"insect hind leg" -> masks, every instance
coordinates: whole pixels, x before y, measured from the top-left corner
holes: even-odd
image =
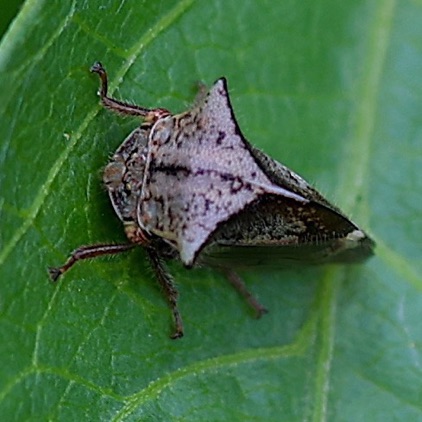
[[[269,312],[253,295],[247,288],[245,284],[241,278],[237,273],[232,270],[225,269],[223,271],[227,279],[232,285],[254,310],[255,310],[257,318],[259,318],[265,314]]]

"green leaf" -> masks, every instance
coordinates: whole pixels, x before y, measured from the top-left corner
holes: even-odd
[[[422,136],[422,4],[416,1],[368,0],[283,1],[187,0],[74,2],[27,1],[0,44],[0,338],[0,412],[3,420],[316,420],[422,420],[421,244]],[[363,266],[307,268],[297,271],[259,271],[243,274],[248,286],[271,311],[258,321],[220,274],[209,269],[187,270],[176,264],[170,266],[178,283],[186,333],[182,340],[170,341],[171,315],[140,249],[112,259],[79,263],[56,285],[49,284],[46,267],[63,263],[71,250],[83,244],[125,241],[124,233],[101,184],[101,172],[109,156],[138,122],[108,113],[98,105],[98,79],[87,71],[95,60],[101,60],[109,72],[113,94],[148,107],[165,107],[175,112],[186,110],[194,99],[197,81],[209,84],[222,75],[227,76],[235,110],[244,134],[256,145],[309,179],[378,241],[377,256]]]
[[[2,13],[0,15],[0,39],[5,32],[21,6],[23,4],[23,0],[0,0],[0,9]]]

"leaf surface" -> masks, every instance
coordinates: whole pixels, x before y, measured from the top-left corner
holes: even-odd
[[[422,306],[421,250],[422,82],[422,4],[416,1],[370,0],[278,2],[181,0],[109,2],[96,0],[65,2],[28,1],[0,43],[0,331],[0,413],[13,420],[115,420],[366,420],[422,420],[422,375],[420,313]],[[259,271],[243,274],[248,286],[271,312],[258,321],[220,274],[208,269],[186,270],[175,264],[170,267],[178,283],[186,336],[180,341],[170,341],[171,315],[140,249],[112,259],[79,263],[56,285],[49,284],[46,267],[63,263],[71,250],[83,244],[125,241],[124,233],[101,184],[101,172],[109,157],[138,121],[113,115],[98,106],[98,80],[87,71],[95,60],[101,60],[109,72],[113,95],[147,107],[164,107],[176,112],[185,111],[193,101],[198,80],[209,85],[221,75],[228,78],[233,105],[244,134],[250,141],[308,179],[377,240],[377,256],[363,266],[307,268],[296,271]]]

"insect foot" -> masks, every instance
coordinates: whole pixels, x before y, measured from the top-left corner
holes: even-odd
[[[116,215],[121,221],[128,239],[128,244],[99,244],[77,248],[62,266],[49,269],[51,280],[56,281],[78,261],[124,252],[136,246],[144,247],[157,281],[166,297],[173,315],[175,327],[171,338],[183,337],[183,323],[178,307],[178,292],[174,282],[165,265],[167,260],[178,260],[188,268],[200,265],[213,267],[224,273],[230,282],[261,317],[267,311],[248,290],[236,271],[239,268],[255,268],[260,266],[283,267],[295,265],[362,262],[373,254],[375,243],[354,223],[297,174],[250,144],[241,133],[232,108],[225,78],[218,79],[207,94],[202,93],[189,111],[174,115],[162,108],[151,109],[116,100],[108,95],[108,78],[104,68],[98,61],[90,69],[100,77],[99,97],[104,107],[120,115],[139,116],[142,120],[117,149],[104,170],[103,180]]]

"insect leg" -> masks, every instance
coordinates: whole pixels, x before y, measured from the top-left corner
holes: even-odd
[[[154,121],[158,118],[171,113],[164,109],[150,109],[117,100],[108,96],[108,79],[106,71],[100,62],[96,62],[90,69],[90,71],[99,75],[101,83],[99,93],[103,106],[117,113],[125,115],[141,116],[146,118],[148,120]]]
[[[163,261],[156,251],[151,248],[147,248],[147,250],[150,262],[155,272],[157,279],[165,294],[170,305],[173,314],[175,326],[175,332],[171,336],[172,339],[182,338],[184,332],[182,318],[177,306],[178,292],[172,277],[169,273]]]
[[[258,318],[260,318],[263,314],[268,313],[268,310],[261,304],[259,302],[252,294],[247,288],[243,281],[237,273],[232,270],[225,269],[224,272],[228,280],[235,288],[245,299],[248,303],[256,312]]]
[[[51,278],[55,283],[61,275],[66,272],[77,262],[81,260],[89,259],[94,258],[105,255],[112,255],[124,252],[136,246],[132,244],[95,244],[97,245],[83,246],[73,251],[71,255],[64,265],[60,267],[50,267],[48,270]]]

